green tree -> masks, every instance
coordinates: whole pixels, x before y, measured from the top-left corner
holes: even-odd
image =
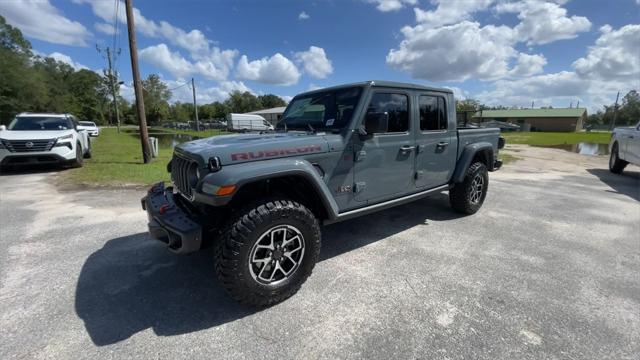
[[[212,103],[203,105],[204,106],[199,107],[199,113],[202,119],[221,119],[226,118],[226,115],[230,112],[226,105],[217,101]]]
[[[261,109],[261,104],[258,98],[254,95],[247,91],[243,92],[237,91],[233,91],[230,95],[228,99],[224,102],[225,106],[229,109],[229,112],[236,113],[244,113],[253,111]]]
[[[177,102],[173,104],[172,103],[170,113],[170,117],[172,121],[185,122],[189,121],[194,119],[193,104]],[[203,119],[203,117],[199,114]]]
[[[148,123],[155,125],[159,124],[164,120],[168,119],[169,115],[169,104],[168,102],[171,97],[171,92],[168,87],[160,78],[157,74],[150,74],[146,79],[142,81],[145,112]]]
[[[262,107],[262,108],[266,109],[270,108],[286,106],[286,102],[281,98],[276,95],[272,94],[268,94],[266,95],[262,95],[258,96],[258,99]]]
[[[640,121],[640,94],[635,90],[631,90],[623,97],[622,101],[622,105],[619,109],[618,120],[619,118],[618,124],[633,125]]]

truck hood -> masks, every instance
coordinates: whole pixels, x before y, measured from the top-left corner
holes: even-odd
[[[52,139],[60,137],[71,134],[75,131],[73,130],[49,130],[37,131],[33,130],[29,131],[22,131],[6,130],[4,131],[0,131],[0,139],[11,140],[37,140]]]
[[[199,157],[203,163],[207,163],[209,158],[215,156],[219,157],[223,165],[228,164],[295,156],[302,156],[310,154],[328,152],[328,144],[323,135],[292,131],[284,133],[225,135],[192,141],[178,145],[175,149],[176,153]]]

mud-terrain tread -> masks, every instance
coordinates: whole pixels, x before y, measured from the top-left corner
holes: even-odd
[[[465,177],[462,183],[455,184],[455,186],[449,190],[450,205],[458,212],[469,215],[476,213],[481,208],[487,193],[489,184],[488,179],[488,172],[485,164],[478,161],[470,165],[466,172]],[[481,171],[485,173],[485,180],[484,194],[481,202],[477,205],[473,205],[470,200],[470,196],[469,187],[477,172]]]
[[[312,212],[304,206],[296,202],[285,199],[267,199],[252,204],[239,211],[235,221],[231,221],[226,227],[220,239],[216,242],[214,251],[216,274],[219,281],[231,297],[242,304],[259,308],[269,307],[286,299],[295,294],[310,275],[319,255],[321,238],[320,233],[320,227],[318,221]],[[260,225],[284,218],[293,218],[304,223],[312,234],[312,238],[305,237],[305,263],[296,271],[301,272],[301,276],[297,276],[296,281],[284,287],[269,290],[265,287],[247,286],[247,282],[254,286],[254,280],[250,278],[245,280],[241,266],[245,266],[244,261],[240,256],[244,247],[252,248],[254,240],[251,236],[260,236],[252,233]],[[304,266],[309,260],[313,262],[308,266]]]

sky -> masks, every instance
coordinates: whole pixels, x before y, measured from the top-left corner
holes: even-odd
[[[568,107],[579,103],[591,112],[614,102],[618,90],[623,95],[632,89],[640,89],[640,0],[317,0],[311,1],[289,0],[212,1],[200,0],[133,0],[141,77],[156,73],[173,89],[173,101],[191,101],[191,88],[182,85],[195,78],[198,103],[222,101],[234,90],[249,91],[255,94],[273,93],[289,100],[298,93],[327,86],[375,79],[407,82],[452,88],[457,97],[477,99],[486,104],[523,107],[538,106]],[[120,93],[131,100],[133,95],[124,1],[112,0],[0,0],[0,14],[31,41],[36,54],[52,57],[78,68],[86,68],[99,72],[106,67],[106,60],[95,47],[121,49],[114,65],[123,81]]]

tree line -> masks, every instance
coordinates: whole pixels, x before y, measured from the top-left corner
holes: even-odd
[[[109,78],[107,73],[100,74],[87,69],[75,69],[69,65],[51,58],[34,54],[30,42],[24,38],[20,30],[6,23],[4,17],[0,16],[0,123],[8,124],[16,114],[23,112],[39,112],[72,113],[82,120],[94,121],[100,125],[115,124],[115,113],[109,86]],[[184,122],[194,119],[195,115],[193,103],[169,103],[173,93],[157,74],[152,74],[142,81],[146,116],[149,124],[156,125],[169,121]],[[199,118],[203,120],[225,118],[229,112],[243,113],[271,107],[285,106],[286,102],[278,96],[271,94],[257,96],[249,92],[234,91],[225,101],[198,105]],[[137,124],[135,105],[118,94],[117,99],[121,121],[126,124]]]

